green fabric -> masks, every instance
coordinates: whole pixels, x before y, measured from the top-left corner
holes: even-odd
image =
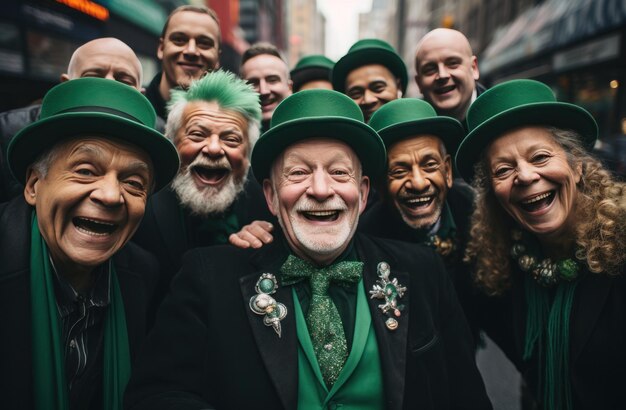
[[[415,98],[402,98],[388,102],[374,112],[368,123],[380,136],[388,150],[392,145],[401,140],[418,138],[422,135],[433,135],[439,138],[445,145],[447,152],[453,157],[458,146],[465,135],[464,128],[458,120],[445,116],[439,116],[433,107],[426,101]]]
[[[544,390],[541,392],[544,410],[568,410],[573,408],[570,376],[569,372],[570,350],[569,338],[570,318],[571,310],[578,280],[570,282],[561,282],[557,287],[553,302],[550,307],[550,290],[536,283],[533,279],[525,275],[525,288],[527,303],[527,310],[525,342],[523,360],[530,360],[536,347],[536,356],[539,364],[538,369],[539,373],[538,386]]]
[[[299,342],[298,349],[298,410],[327,409],[331,404],[335,404],[346,410],[384,409],[384,395],[382,373],[376,336],[372,323],[362,279],[357,286],[358,290],[356,314],[357,318],[354,331],[355,335],[349,356],[337,381],[329,391],[324,382],[317,361],[301,306],[295,291],[293,291],[297,333]]]
[[[347,345],[349,352],[353,341],[355,325],[358,284],[344,284],[341,286],[331,286],[329,289],[329,295],[336,307],[339,313],[343,327]],[[309,312],[311,297],[311,289],[309,281],[301,280],[293,285],[298,297],[299,303],[306,318]],[[333,263],[345,261],[357,261],[358,257],[352,241],[347,248]],[[281,284],[284,284],[282,276],[280,276]]]
[[[188,213],[183,207],[179,207],[179,215],[184,233],[191,247],[200,246],[207,246],[223,244],[227,244],[230,235],[239,231],[240,227],[238,218],[235,212],[231,210],[227,213],[219,216],[199,217],[188,215]]]
[[[332,386],[336,381],[348,355],[348,350],[342,323],[337,309],[330,297],[328,291],[331,282],[343,282],[352,283],[357,282],[362,276],[363,262],[345,261],[319,268],[293,255],[290,255],[282,266],[281,271],[284,283],[303,278],[309,278],[311,289],[311,303],[306,319],[315,352],[324,380],[328,386]]]
[[[30,271],[33,349],[33,386],[35,409],[69,410],[68,395],[64,361],[60,322],[52,278],[52,274],[47,247],[40,233],[36,216],[33,211],[31,230]],[[111,302],[105,317],[103,383],[104,410],[122,410],[123,393],[130,376],[130,357],[124,307],[120,289],[113,264],[110,264],[111,290]]]

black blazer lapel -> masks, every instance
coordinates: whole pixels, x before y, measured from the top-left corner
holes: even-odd
[[[264,273],[272,273],[277,277],[277,269],[284,260],[281,239],[275,239],[273,243],[260,250],[253,258],[252,262],[259,270],[254,273],[240,278],[240,284],[243,297],[242,301],[245,305],[250,325],[260,354],[283,405],[287,409],[297,409],[298,381],[298,358],[297,349],[298,345],[294,312],[294,304],[291,287],[278,286],[277,292],[271,295],[276,301],[285,305],[287,309],[287,315],[281,322],[281,338],[272,327],[264,324],[263,317],[253,312],[249,306],[250,299],[256,295],[255,286],[260,276]]]
[[[391,269],[390,280],[396,278],[400,285],[410,288],[410,283],[408,272],[403,272],[395,269],[396,261],[391,256],[381,253],[378,247],[374,246],[366,239],[359,235],[357,242],[357,251],[364,264],[363,279],[377,340],[383,374],[386,408],[390,410],[402,408],[405,389],[406,362],[410,304],[411,293],[408,289],[399,301],[404,306],[400,317],[395,317],[399,326],[394,330],[388,329],[385,322],[390,316],[383,314],[379,306],[385,302],[379,299],[371,299],[369,292],[374,286],[379,278],[377,270],[378,262],[387,262]]]

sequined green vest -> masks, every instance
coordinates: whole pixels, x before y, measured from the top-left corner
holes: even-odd
[[[313,410],[341,408],[343,410],[365,410],[384,409],[384,399],[383,382],[378,347],[362,279],[358,286],[356,310],[356,317],[353,344],[349,355],[337,381],[329,391],[323,381],[306,324],[306,321],[295,291],[293,290],[298,340],[298,371],[299,375],[298,398],[298,410]]]

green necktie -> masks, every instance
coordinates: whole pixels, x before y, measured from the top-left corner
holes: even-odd
[[[304,278],[309,278],[312,293],[310,305],[306,320],[311,340],[323,378],[328,388],[332,387],[339,375],[348,356],[348,349],[341,319],[338,310],[328,294],[330,283],[355,283],[359,281],[362,273],[363,263],[354,261],[344,261],[326,267],[318,268],[310,263],[292,255],[291,254],[281,268],[283,284],[287,285],[295,283]]]

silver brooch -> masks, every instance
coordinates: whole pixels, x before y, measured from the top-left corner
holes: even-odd
[[[383,261],[378,264],[377,269],[379,279],[370,291],[370,298],[375,298],[384,300],[383,304],[378,305],[384,315],[389,316],[385,323],[388,329],[393,331],[398,328],[398,323],[395,317],[400,317],[404,306],[398,303],[398,299],[402,298],[407,289],[403,286],[399,284],[396,278],[390,279],[389,277],[391,272],[389,264]]]
[[[256,314],[264,316],[263,321],[266,326],[271,326],[280,338],[281,336],[281,326],[280,321],[286,317],[287,313],[287,309],[285,305],[276,301],[271,295],[276,292],[278,286],[277,281],[274,275],[269,273],[263,273],[257,281],[255,288],[257,295],[252,296],[249,303],[251,310]]]

